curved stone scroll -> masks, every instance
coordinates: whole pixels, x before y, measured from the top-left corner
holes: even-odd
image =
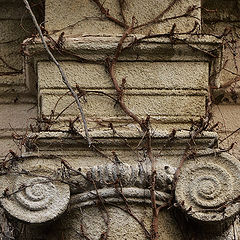
[[[229,154],[225,153],[222,153],[218,155],[211,154],[211,156],[207,154],[204,156],[194,159],[186,161],[182,169],[181,174],[176,187],[176,199],[178,203],[187,214],[192,218],[205,224],[210,223],[212,224],[217,223],[226,223],[239,212],[240,206],[237,200],[240,195],[240,166],[239,161]]]
[[[2,204],[4,208],[9,214],[18,219],[30,223],[42,223],[54,219],[65,211],[69,202],[70,198],[70,193],[69,186],[58,182],[56,183],[51,181],[47,178],[43,177],[34,177],[20,176],[17,177],[12,189],[12,194],[9,196],[2,199]]]

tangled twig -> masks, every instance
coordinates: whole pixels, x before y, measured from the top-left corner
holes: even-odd
[[[62,80],[69,90],[74,98],[80,112],[84,126],[85,134],[89,147],[92,145],[92,142],[89,135],[86,121],[84,112],[81,104],[77,94],[73,89],[69,83],[67,79],[66,75],[61,66],[51,52],[43,36],[41,28],[40,28],[35,16],[27,0],[23,0],[31,16],[35,26],[37,29],[39,33],[40,37],[45,49],[52,60],[58,68],[60,73],[61,73],[62,79]]]

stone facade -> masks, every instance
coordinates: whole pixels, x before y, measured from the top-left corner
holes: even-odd
[[[173,1],[165,0],[160,3],[156,0],[146,1],[97,1],[83,0],[65,1],[45,0],[45,40],[63,69],[70,84],[78,94],[84,113],[92,146],[87,142],[83,123],[74,99],[69,92],[56,65],[51,61],[38,34],[32,36],[15,26],[15,22],[28,26],[31,32],[34,28],[24,4],[17,1],[1,1],[3,14],[0,25],[4,33],[0,43],[2,63],[0,79],[2,124],[1,131],[1,154],[5,157],[1,164],[1,203],[10,221],[19,231],[15,234],[6,224],[6,218],[2,220],[2,232],[7,231],[9,236],[17,235],[16,239],[157,239],[175,240],[184,239],[239,239],[238,227],[240,170],[238,147],[232,156],[219,147],[222,139],[239,126],[228,117],[224,118],[231,123],[230,128],[218,134],[207,128],[209,117],[209,96],[213,94],[216,104],[213,109],[215,123],[226,114],[238,116],[238,89],[235,85],[220,99],[224,84],[229,81],[229,75],[238,64],[233,58],[223,66],[228,70],[218,72],[225,60],[232,57],[231,52],[215,34],[227,23],[239,20],[229,8],[219,6],[223,12],[218,13],[207,10],[215,8],[214,1]],[[122,36],[133,20],[135,28],[120,45]],[[111,65],[117,57],[119,47],[125,48],[118,57],[114,71]],[[116,93],[117,87],[113,85],[115,75],[121,90]],[[18,149],[10,145],[12,135]],[[16,50],[22,41],[22,55]],[[120,103],[124,91],[123,100],[128,113]],[[217,30],[209,30],[212,21]],[[231,107],[227,101],[227,97],[232,100]],[[201,36],[200,31],[210,34]],[[228,2],[235,6],[235,1]],[[37,15],[40,10],[35,8]]]

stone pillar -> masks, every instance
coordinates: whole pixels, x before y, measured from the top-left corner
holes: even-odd
[[[27,145],[28,151],[23,160],[17,164],[15,172],[6,175],[2,190],[8,187],[12,194],[2,201],[3,206],[12,216],[29,223],[43,223],[56,218],[66,211],[55,224],[65,239],[107,239],[150,239],[151,232],[153,203],[151,189],[152,185],[151,178],[155,174],[155,193],[157,207],[171,202],[170,210],[175,207],[181,210],[181,214],[189,219],[189,224],[196,224],[203,231],[221,234],[229,225],[239,210],[239,205],[236,200],[239,195],[239,163],[235,158],[217,149],[209,148],[217,142],[217,135],[212,132],[203,131],[193,139],[194,127],[193,123],[205,115],[208,96],[209,74],[217,59],[219,47],[219,42],[213,37],[199,35],[201,14],[199,1],[162,1],[153,0],[149,1],[108,1],[103,2],[82,0],[74,1],[62,1],[46,0],[46,29],[54,35],[45,38],[63,68],[70,83],[80,94],[90,136],[95,144],[90,149],[85,139],[82,121],[78,119],[79,113],[72,97],[68,92],[55,65],[51,62],[39,39],[27,39],[24,44],[28,55],[28,61],[33,63],[38,82],[38,108],[39,114],[38,133],[29,135]],[[137,28],[124,41],[123,47],[131,46],[122,52],[116,65],[116,78],[120,84],[125,79],[124,98],[125,106],[140,119],[146,119],[150,115],[151,131],[151,147],[153,156],[156,162],[155,171],[152,170],[153,163],[148,154],[146,134],[135,121],[120,108],[112,81],[106,67],[106,59],[114,58],[120,40],[125,29],[119,25],[130,26],[133,15],[135,27],[149,21],[148,25]],[[164,209],[158,216],[159,239],[186,239],[181,233],[181,228],[172,216],[169,209]],[[185,148],[193,142],[192,153],[184,160]],[[176,170],[181,170],[180,176],[176,182]],[[59,38],[61,32],[65,32],[63,40]],[[48,234],[47,239],[57,239]],[[16,172],[24,175],[16,178]]]

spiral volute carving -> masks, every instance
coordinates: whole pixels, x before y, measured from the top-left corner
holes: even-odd
[[[61,214],[66,210],[68,203],[70,199],[70,191],[68,185],[57,182],[55,183],[48,178],[42,177],[24,177],[22,176],[17,178],[13,187],[13,194],[9,197],[4,198],[2,202],[5,209],[13,216],[17,218],[26,222],[33,223],[40,223],[45,222],[51,220],[55,218]]]
[[[55,195],[57,195],[57,190],[53,183],[49,181],[50,180],[44,178],[38,177],[39,178],[34,178],[24,182],[17,182],[15,189],[20,189],[20,191],[16,193],[15,197],[18,202],[24,207],[27,209],[35,211],[45,209],[50,205],[51,205]]]
[[[219,156],[211,156],[201,157],[187,161],[183,166],[176,188],[176,199],[179,205],[188,215],[197,220],[204,222],[219,222],[224,221],[235,215],[239,210],[239,205],[235,200],[240,194],[240,170],[238,160],[228,154],[222,154]]]

